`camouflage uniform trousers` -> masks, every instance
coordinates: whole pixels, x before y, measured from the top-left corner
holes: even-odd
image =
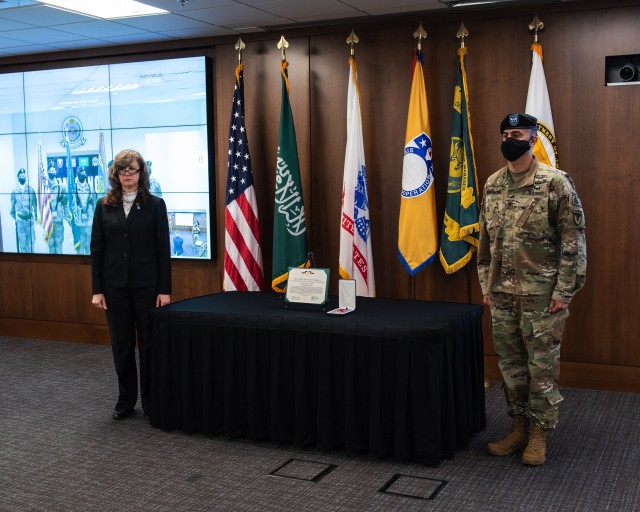
[[[34,251],[35,235],[34,220],[26,220],[16,219],[16,233],[18,245],[18,253],[31,253]]]
[[[90,255],[90,243],[92,226],[78,225],[79,241],[79,246],[77,250],[77,254]]]
[[[565,319],[568,315],[567,309],[550,314],[548,308],[552,293],[533,296],[520,296],[504,293],[491,293],[491,308],[494,346],[503,378],[509,416],[523,415],[528,416],[532,421],[546,430],[555,427],[558,421],[558,404],[563,399],[558,388],[560,357],[560,348]]]
[[[62,248],[64,237],[64,229],[63,222],[53,222],[52,230],[47,242],[48,242],[49,254],[62,254],[63,249]]]

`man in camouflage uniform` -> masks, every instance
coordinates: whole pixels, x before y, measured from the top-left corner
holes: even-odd
[[[489,177],[485,186],[480,217],[480,239],[477,260],[483,300],[491,309],[494,345],[503,379],[509,415],[513,418],[511,430],[503,439],[487,444],[487,450],[494,455],[507,455],[525,447],[521,462],[531,465],[541,465],[546,459],[546,435],[558,422],[558,405],[562,398],[558,388],[560,345],[569,303],[574,295],[584,284],[586,272],[585,220],[581,204],[574,186],[568,174],[537,161],[531,152],[537,140],[537,119],[525,114],[511,114],[502,121],[500,128],[503,139],[501,150],[508,164]]]
[[[37,201],[34,189],[26,183],[27,178],[25,169],[21,168],[17,173],[17,176],[19,184],[18,188],[14,189],[11,194],[11,205],[10,214],[15,221],[16,225],[16,229],[17,249],[19,253],[30,253],[34,252],[35,233],[34,224],[37,217]]]
[[[69,206],[69,201],[66,188],[57,178],[57,172],[55,166],[50,166],[48,173],[48,184],[51,198],[50,205],[52,221],[52,229],[47,242],[50,254],[62,254],[63,250],[62,248],[64,237],[64,228],[63,221],[66,220],[69,224],[71,217]]]
[[[146,161],[148,171],[149,179],[149,192],[154,195],[158,197],[162,198],[162,193],[161,186],[159,182],[156,178],[152,177],[152,161],[148,160],[150,161]]]
[[[97,197],[88,180],[85,167],[79,167],[77,175],[77,181],[73,198],[73,209],[76,225],[78,226],[79,242],[77,253],[84,255],[90,254],[90,244],[93,216],[97,201]]]

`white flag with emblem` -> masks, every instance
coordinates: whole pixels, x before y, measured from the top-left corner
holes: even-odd
[[[536,117],[538,121],[538,141],[535,146],[533,152],[538,160],[553,167],[558,167],[558,160],[555,134],[548,91],[545,75],[542,62],[542,46],[538,43],[534,43],[531,48],[532,50],[532,65],[527,100],[525,112]]]
[[[344,169],[340,234],[339,273],[343,279],[354,279],[356,283],[356,295],[361,296],[375,297],[375,284],[372,252],[368,194],[362,130],[360,98],[355,57],[349,57],[350,69],[347,106],[347,138]]]

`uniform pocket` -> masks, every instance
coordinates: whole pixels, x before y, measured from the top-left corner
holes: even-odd
[[[545,396],[547,400],[550,405],[556,405],[564,399],[557,388],[555,388]]]
[[[530,198],[523,206],[523,210],[516,223],[516,227],[522,228],[525,224],[533,211],[537,203],[537,198]]]
[[[531,321],[533,333],[533,337],[539,337],[561,327],[565,319],[569,316],[569,311],[567,307],[554,313],[548,314],[538,319]]]

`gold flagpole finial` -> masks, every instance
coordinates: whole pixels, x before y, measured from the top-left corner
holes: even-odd
[[[235,46],[235,48],[238,52],[238,62],[242,64],[242,52],[243,50],[246,46],[240,36]]]
[[[529,30],[533,33],[534,39],[534,43],[538,43],[538,31],[543,29],[544,27],[544,23],[535,15],[533,19],[529,25]]]
[[[464,48],[465,46],[465,38],[470,34],[462,21],[460,28],[455,36],[461,40],[461,46],[459,47]]]
[[[277,45],[277,48],[281,50],[282,56],[282,61],[286,61],[286,50],[289,46],[289,44],[284,37],[284,35],[282,35]]]
[[[352,30],[349,36],[346,40],[346,43],[350,45],[351,46],[350,55],[354,56],[355,52],[355,48],[354,47],[359,41],[359,39],[355,33],[353,29]]]
[[[418,40],[417,48],[420,52],[421,48],[421,40],[427,37],[427,33],[424,29],[422,25],[422,23],[420,23],[418,29],[413,33],[413,37]]]

